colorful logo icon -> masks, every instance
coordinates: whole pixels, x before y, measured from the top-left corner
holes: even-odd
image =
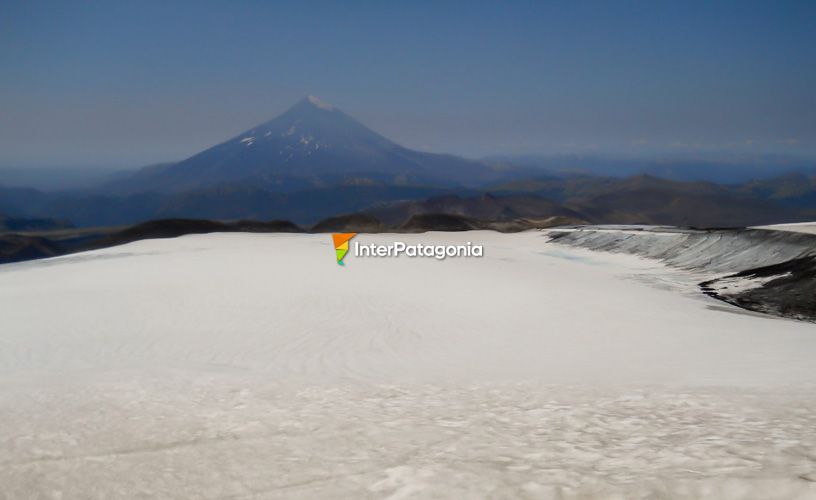
[[[332,236],[336,252],[336,257],[338,265],[344,266],[343,260],[348,252],[349,248],[349,241],[358,233],[334,233]]]

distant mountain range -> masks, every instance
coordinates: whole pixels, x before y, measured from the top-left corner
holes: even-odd
[[[537,155],[508,155],[487,157],[482,160],[496,168],[509,166],[559,178],[581,176],[593,176],[622,178],[637,175],[648,175],[674,181],[694,182],[698,181],[725,184],[739,184],[755,180],[764,180],[793,173],[801,173],[807,175],[816,175],[816,160],[780,155],[731,155],[712,153],[702,153],[697,155],[683,155],[655,157],[624,157],[604,155],[592,155],[582,154],[545,156]]]
[[[433,197],[423,200],[379,204],[366,210],[365,213],[388,225],[399,225],[418,215],[444,214],[460,216],[476,220],[504,222],[527,218],[561,217],[570,219],[571,223],[587,222],[587,217],[581,213],[536,195],[523,193],[509,193],[499,196],[488,193],[474,196],[447,195]]]
[[[771,222],[779,220],[816,220],[816,175],[792,173],[776,177],[737,184],[717,184],[709,182],[684,182],[667,180],[649,175],[639,175],[623,178],[584,176],[561,178],[540,178],[516,180],[491,186],[490,191],[498,193],[529,193],[562,203],[586,214],[597,214],[608,222],[622,222],[620,214],[627,214],[625,219],[638,219],[644,223],[707,225],[729,225],[733,226],[757,224],[762,220]]]
[[[154,219],[186,218],[227,221],[282,219],[307,227],[329,217],[336,217],[326,226],[401,227],[417,216],[429,217],[417,220],[442,222],[432,216],[444,214],[476,220],[505,222],[551,218],[571,222],[669,224],[703,226],[736,226],[816,219],[816,176],[800,173],[727,184],[661,178],[653,175],[610,176],[604,164],[589,162],[589,173],[569,163],[561,170],[545,165],[503,160],[477,161],[450,155],[426,153],[405,148],[372,131],[343,112],[313,97],[307,97],[279,116],[180,162],[158,164],[132,172],[121,172],[94,189],[47,191],[0,185],[0,216],[9,221],[0,231],[16,230],[25,219],[53,220],[82,227],[128,225]],[[693,175],[711,166],[699,164],[684,171],[681,164],[663,164],[669,173]],[[335,218],[356,213],[355,218]]]
[[[757,181],[735,186],[728,186],[702,182],[685,182],[671,181],[646,175],[625,178],[591,177],[525,179],[492,186],[482,195],[449,194],[420,200],[380,203],[362,212],[390,225],[402,223],[416,215],[445,213],[480,220],[505,221],[559,217],[571,223],[614,224],[649,224],[706,227],[738,227],[788,221],[816,220],[816,177],[792,175],[761,182]]]

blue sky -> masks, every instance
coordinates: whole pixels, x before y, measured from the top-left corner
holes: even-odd
[[[583,153],[666,156],[704,151],[740,155],[773,153],[816,157],[816,1],[666,2],[662,1],[536,2],[359,1],[307,2],[36,2],[4,0],[0,5],[0,165],[136,165],[185,157],[274,116],[307,94],[320,96],[393,140],[414,148],[478,156],[497,153]]]

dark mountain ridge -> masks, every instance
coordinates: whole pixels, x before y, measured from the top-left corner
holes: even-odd
[[[523,218],[537,218],[558,216],[571,218],[575,223],[586,222],[586,217],[580,213],[536,195],[521,193],[511,193],[499,195],[488,193],[474,196],[466,196],[453,194],[433,197],[423,200],[379,204],[365,211],[388,224],[401,224],[416,216],[431,214],[446,214],[488,221],[507,221]]]
[[[594,223],[631,224],[660,224],[703,227],[743,226],[773,223],[805,221],[816,217],[816,183],[799,193],[799,197],[813,196],[814,203],[804,203],[798,207],[770,195],[777,180],[759,181],[737,186],[716,184],[708,182],[686,182],[666,180],[649,175],[638,175],[626,178],[617,178],[584,176],[559,179],[549,177],[514,181],[493,186],[492,191],[503,194],[525,193],[549,199],[583,215],[585,219]]]
[[[80,227],[134,224],[146,220],[168,218],[201,218],[221,220],[256,219],[288,219],[300,224],[310,225],[324,218],[358,212],[368,213],[388,224],[402,223],[414,215],[442,213],[495,221],[523,218],[562,216],[593,223],[662,224],[708,227],[743,226],[816,220],[816,180],[807,177],[783,178],[731,186],[700,182],[678,182],[642,175],[624,179],[594,177],[529,179],[494,185],[486,190],[392,185],[379,183],[331,186],[284,193],[245,183],[226,184],[176,193],[140,193],[120,196],[61,193],[44,193],[31,189],[0,188],[0,209],[17,218],[64,219]]]
[[[701,181],[722,184],[740,184],[756,180],[762,181],[786,174],[799,172],[808,175],[816,175],[816,159],[782,155],[737,155],[711,152],[692,155],[671,155],[631,157],[609,155],[569,154],[547,156],[537,155],[500,155],[484,158],[484,162],[497,166],[501,165],[538,171],[540,176],[561,177],[588,176],[621,178],[644,174],[669,180],[688,182]]]

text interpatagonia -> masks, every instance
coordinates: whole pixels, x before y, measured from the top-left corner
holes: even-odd
[[[404,242],[396,242],[388,244],[361,244],[358,242],[354,242],[354,253],[355,257],[397,257],[404,255],[407,257],[423,257],[434,258],[441,260],[448,258],[471,257],[483,257],[483,245],[475,245],[470,242],[458,245],[427,245],[419,243],[415,244],[407,244]]]

